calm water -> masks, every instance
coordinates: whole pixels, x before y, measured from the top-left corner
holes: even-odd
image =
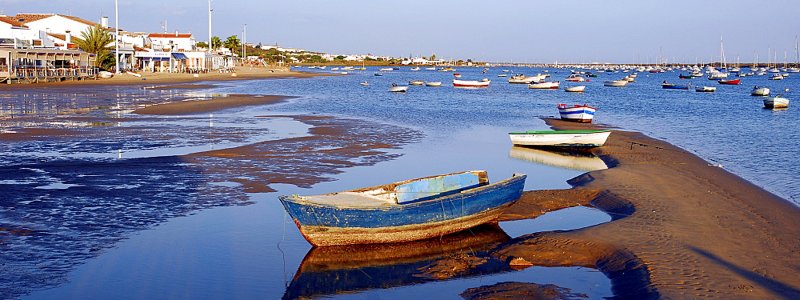
[[[482,268],[444,280],[427,280],[415,274],[420,268],[464,250],[478,255],[508,239],[539,231],[575,229],[609,221],[610,217],[594,209],[574,208],[548,214],[537,219],[502,223],[499,229],[456,238],[451,243],[428,245],[441,251],[412,260],[391,260],[385,264],[316,270],[313,261],[335,258],[337,253],[313,252],[276,200],[279,194],[316,194],[459,170],[486,169],[494,181],[520,171],[529,175],[526,190],[568,188],[566,180],[598,165],[589,159],[585,168],[562,168],[545,154],[513,151],[505,133],[513,130],[546,128],[538,116],[554,116],[556,102],[591,103],[600,108],[596,121],[649,133],[686,148],[797,203],[793,154],[797,154],[796,133],[778,128],[798,128],[796,105],[778,113],[761,109],[760,99],[748,95],[753,84],[766,84],[775,90],[796,86],[798,77],[772,83],[763,78],[745,78],[742,86],[723,86],[714,94],[661,90],[658,84],[665,79],[677,82],[677,73],[641,74],[636,83],[621,89],[602,87],[602,80],[622,78],[624,73],[603,74],[589,82],[586,94],[528,90],[525,85],[508,85],[497,67],[484,75],[480,69],[458,69],[465,79],[493,79],[490,89],[456,90],[447,85],[452,74],[429,71],[412,72],[405,68],[376,77],[373,70],[345,76],[307,79],[230,82],[202,93],[242,93],[296,95],[301,97],[283,104],[187,117],[134,117],[124,109],[159,99],[182,98],[184,93],[113,88],[117,97],[104,98],[105,93],[57,93],[5,94],[6,99],[27,99],[13,107],[4,102],[3,113],[18,113],[20,104],[59,119],[59,111],[95,107],[96,118],[119,117],[110,134],[98,134],[90,139],[69,142],[65,148],[53,142],[9,143],[1,147],[5,167],[0,188],[11,192],[12,201],[27,202],[24,216],[14,203],[2,205],[0,224],[23,225],[42,230],[43,234],[16,238],[0,237],[5,265],[26,266],[23,272],[0,267],[4,287],[16,287],[13,297],[35,290],[26,299],[188,298],[198,299],[312,296],[352,298],[402,298],[422,294],[451,299],[466,289],[506,281],[554,284],[596,298],[611,296],[610,283],[600,271],[583,268],[531,268],[518,272],[491,261]],[[401,157],[375,165],[344,169],[345,173],[325,175],[336,180],[303,189],[288,185],[272,185],[278,193],[243,194],[237,185],[214,182],[196,167],[173,159],[172,155],[303,134],[303,125],[290,121],[255,121],[252,116],[270,114],[313,113],[358,118],[413,128],[426,134],[423,140],[392,151]],[[404,83],[416,79],[445,82],[443,87],[412,87],[406,95],[386,92],[391,82]],[[113,170],[122,162],[128,174],[116,174]],[[68,220],[92,221],[83,226],[72,226]],[[47,121],[46,127],[74,126]],[[515,69],[519,72],[534,74],[541,70]],[[552,76],[560,80],[568,75],[563,71]],[[111,161],[121,151],[130,155]],[[88,121],[77,126],[100,126]],[[103,190],[87,194],[84,189]],[[357,84],[368,80],[368,88]],[[700,85],[711,81],[695,79]]]

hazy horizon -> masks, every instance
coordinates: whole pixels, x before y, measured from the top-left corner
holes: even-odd
[[[373,54],[399,57],[436,55],[446,59],[469,59],[494,62],[569,63],[607,62],[612,63],[656,63],[659,56],[671,63],[690,63],[719,60],[720,37],[724,38],[727,62],[752,62],[757,52],[759,62],[766,63],[768,49],[777,50],[777,62],[796,61],[795,40],[800,31],[800,21],[792,15],[800,10],[800,2],[785,0],[752,3],[739,0],[698,2],[685,0],[652,3],[645,1],[602,1],[578,0],[567,2],[514,1],[501,2],[465,1],[429,2],[414,0],[399,4],[360,0],[339,2],[316,0],[294,3],[271,1],[213,1],[212,33],[223,38],[232,35],[242,36],[243,25],[247,23],[247,42],[278,45],[336,54]],[[144,3],[140,1],[120,0],[120,28],[131,31],[162,32],[165,19],[168,31],[192,32],[198,41],[208,41],[207,0],[176,0],[169,2]],[[0,0],[2,13],[9,15],[20,13],[53,13],[68,14],[97,22],[102,15],[109,16],[109,25],[114,26],[114,0],[67,1],[63,0]],[[758,15],[752,11],[769,12]]]

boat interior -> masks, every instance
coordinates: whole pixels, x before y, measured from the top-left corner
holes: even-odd
[[[484,185],[489,183],[487,172],[483,170],[454,173],[434,176],[397,182],[389,184],[341,192],[299,197],[302,202],[340,207],[357,208],[375,208],[395,206],[417,202],[456,193]]]

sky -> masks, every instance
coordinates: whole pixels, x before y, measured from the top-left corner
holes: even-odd
[[[243,27],[247,24],[247,42],[270,44],[337,54],[371,54],[407,57],[436,55],[440,58],[500,62],[578,63],[597,62],[624,63],[655,63],[659,57],[671,62],[692,63],[719,59],[721,36],[728,62],[753,61],[757,53],[760,62],[766,62],[768,49],[777,50],[778,61],[783,62],[785,53],[790,61],[796,61],[795,40],[800,33],[800,1],[794,0],[700,0],[651,1],[647,0],[554,0],[452,1],[410,0],[398,1],[376,0],[310,0],[296,1],[212,0],[212,32],[223,38],[232,35],[242,36]],[[131,31],[162,32],[162,24],[166,21],[168,31],[192,32],[198,41],[208,40],[208,0],[119,0],[120,28]],[[71,14],[94,22],[105,14],[114,25],[114,0],[0,0],[0,13],[8,15],[25,12]]]

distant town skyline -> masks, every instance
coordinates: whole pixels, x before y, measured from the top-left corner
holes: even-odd
[[[607,62],[612,63],[657,63],[659,58],[670,63],[690,63],[719,60],[720,36],[724,39],[727,62],[752,62],[757,54],[760,62],[768,62],[768,48],[777,53],[777,62],[796,62],[795,40],[800,32],[800,20],[794,16],[800,9],[800,2],[788,0],[754,2],[738,0],[718,1],[603,1],[577,0],[566,2],[520,1],[487,2],[481,1],[405,1],[401,3],[362,0],[338,2],[317,0],[299,2],[240,0],[213,1],[212,33],[223,38],[232,35],[242,36],[243,27],[247,23],[247,42],[271,44],[337,54],[373,54],[399,57],[436,55],[445,59],[469,59],[494,62],[569,63]],[[120,0],[120,28],[131,31],[162,32],[165,22],[168,31],[192,32],[197,41],[208,41],[207,0],[177,0],[160,2]],[[110,26],[114,25],[114,0],[0,0],[2,14],[33,13],[55,13],[72,15],[93,21],[108,15]]]

